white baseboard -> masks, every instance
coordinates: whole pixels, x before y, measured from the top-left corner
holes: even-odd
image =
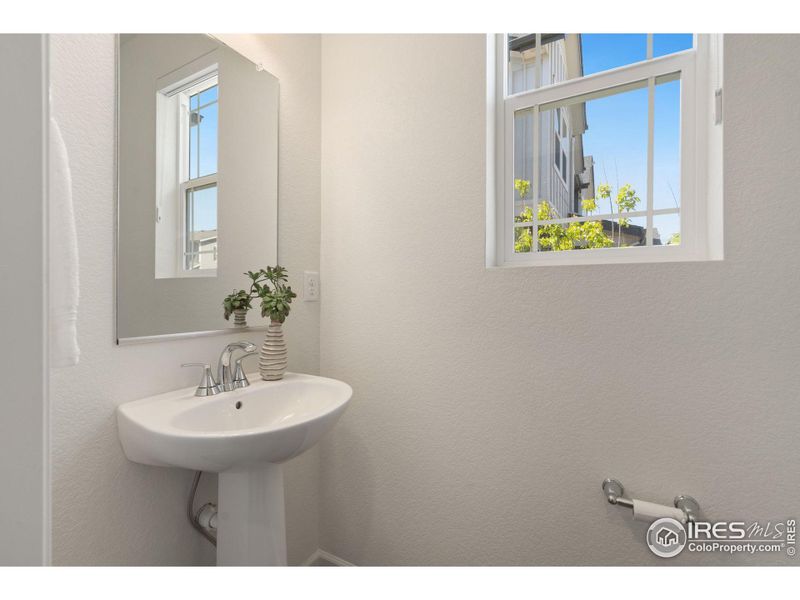
[[[318,549],[303,562],[301,566],[332,566],[351,567],[356,565],[326,551],[321,549]]]

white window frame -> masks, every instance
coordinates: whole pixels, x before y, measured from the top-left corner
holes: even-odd
[[[157,279],[205,277],[216,277],[217,269],[184,270],[184,251],[186,247],[186,225],[185,200],[187,187],[203,185],[209,182],[196,180],[189,186],[184,185],[189,176],[188,161],[189,125],[189,96],[219,83],[219,53],[214,50],[157,79],[155,83],[156,107],[156,242],[155,273]],[[217,184],[219,202],[219,181]],[[218,241],[220,232],[218,227]]]
[[[180,121],[179,153],[180,183],[178,187],[178,205],[180,212],[180,233],[178,237],[179,251],[176,256],[178,261],[176,271],[182,277],[215,277],[218,269],[186,269],[186,259],[191,253],[187,251],[189,241],[187,237],[187,214],[188,192],[213,186],[217,189],[217,199],[219,203],[219,192],[218,171],[212,174],[189,179],[190,168],[189,161],[190,151],[189,147],[190,139],[190,118],[191,112],[190,101],[191,97],[219,84],[218,74],[215,70],[199,77],[178,92],[179,99]],[[217,248],[213,251],[217,256],[218,265],[219,227],[217,227]],[[198,110],[204,107],[199,105]]]
[[[712,133],[712,127],[721,125],[721,115],[712,113],[718,107],[714,92],[721,89],[721,36],[695,35],[694,48],[570,80],[511,95],[507,93],[507,34],[488,35],[487,44],[487,266],[540,266],[709,260],[722,258],[721,129]],[[648,172],[645,210],[628,213],[625,217],[646,216],[648,244],[652,244],[653,217],[660,212],[653,209],[653,141],[654,89],[656,77],[678,73],[681,84],[680,212],[681,244],[627,248],[584,249],[569,251],[536,251],[537,243],[529,253],[514,253],[513,125],[515,111],[534,109],[534,180],[539,176],[539,106],[605,90],[646,82],[649,89]],[[622,216],[615,214],[555,220],[563,223]],[[539,230],[534,209],[534,221],[524,225]],[[652,56],[652,37],[648,37],[648,56]],[[531,181],[535,195],[539,181]],[[719,141],[709,139],[719,135]]]
[[[186,234],[188,230],[186,208],[189,192],[213,186],[217,189],[217,215],[219,219],[219,167],[215,173],[189,179],[190,168],[189,163],[190,150],[189,146],[191,122],[191,115],[190,98],[207,90],[219,84],[219,75],[215,70],[199,77],[178,92],[180,111],[180,134],[178,144],[180,183],[178,187],[178,205],[180,212],[180,234],[178,238],[179,247],[177,255],[178,263],[176,270],[180,277],[215,277],[218,269],[186,269],[186,259],[191,253],[187,251],[189,244]],[[217,224],[217,248],[213,251],[217,256],[217,264],[219,264],[219,224]],[[199,105],[198,110],[203,107]]]
[[[178,237],[181,247],[178,256],[180,276],[189,277],[215,276],[217,269],[186,269],[186,260],[189,255],[214,253],[217,257],[218,262],[219,228],[217,228],[217,248],[213,251],[187,252],[188,244],[187,234],[188,230],[187,216],[188,193],[214,186],[217,190],[217,200],[219,196],[218,179],[216,173],[183,182],[179,185],[180,218],[180,233]]]

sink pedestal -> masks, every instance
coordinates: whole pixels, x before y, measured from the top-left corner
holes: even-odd
[[[218,474],[217,566],[287,566],[285,516],[285,505],[282,467],[276,464],[267,463],[244,470],[225,471]]]
[[[126,456],[134,462],[160,467],[174,467],[219,474],[219,486],[217,516],[217,565],[287,565],[284,489],[281,464],[301,454],[313,446],[334,426],[352,397],[352,388],[343,382],[318,376],[288,373],[279,381],[264,381],[255,376],[249,386],[221,394],[197,397],[194,386],[122,404],[117,408],[117,421],[120,440]]]

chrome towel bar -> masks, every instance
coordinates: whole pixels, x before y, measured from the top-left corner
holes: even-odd
[[[617,480],[609,478],[603,481],[602,488],[608,502],[613,505],[622,506],[633,510],[634,506],[634,500],[624,497],[624,486]],[[679,495],[674,498],[673,504],[675,508],[679,509],[684,513],[686,520],[692,522],[696,521],[700,513],[700,505],[694,498],[688,495]]]

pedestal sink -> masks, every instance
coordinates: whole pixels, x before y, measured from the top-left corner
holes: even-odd
[[[344,410],[352,394],[350,386],[338,380],[308,375],[287,373],[282,381],[265,382],[253,375],[249,387],[202,398],[194,396],[195,387],[188,388],[122,404],[117,412],[120,439],[126,456],[134,462],[161,467],[177,467],[219,473],[217,565],[286,565],[285,507],[281,463],[300,454],[318,442],[335,423]]]

